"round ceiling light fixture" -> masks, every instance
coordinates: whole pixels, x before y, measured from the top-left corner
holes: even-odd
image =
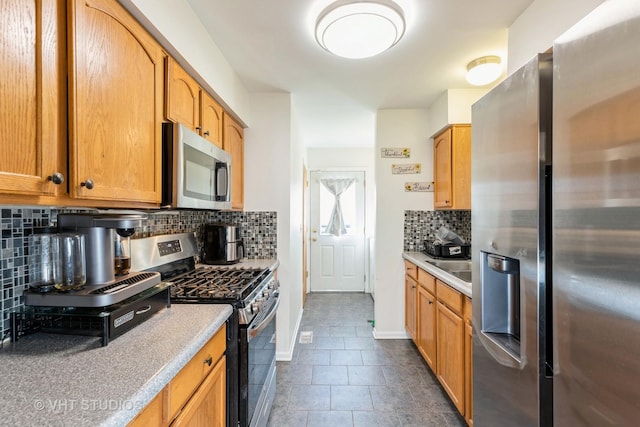
[[[402,38],[405,30],[405,22],[402,9],[391,0],[369,0],[363,1],[341,0],[333,3],[323,10],[316,21],[316,41],[326,50],[338,56],[355,59],[371,57],[381,53],[393,46]]]
[[[468,63],[466,79],[470,84],[478,86],[483,86],[493,82],[502,74],[501,57],[494,55],[490,55],[477,58]]]

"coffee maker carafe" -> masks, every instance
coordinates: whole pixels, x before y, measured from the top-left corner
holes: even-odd
[[[105,284],[115,280],[115,273],[114,269],[115,257],[114,251],[115,243],[114,231],[120,236],[127,238],[133,235],[136,227],[141,227],[143,216],[132,214],[80,213],[58,214],[58,227],[60,231],[73,231],[85,235],[86,257],[87,285]]]

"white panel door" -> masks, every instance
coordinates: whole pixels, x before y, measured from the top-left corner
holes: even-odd
[[[364,184],[364,171],[311,171],[310,177],[310,290],[315,292],[322,291],[364,291],[365,278],[364,267],[365,261]],[[343,213],[345,233],[338,236],[331,234],[327,228],[335,203],[334,194],[320,181],[324,179],[354,179],[353,183],[340,195],[340,203]]]

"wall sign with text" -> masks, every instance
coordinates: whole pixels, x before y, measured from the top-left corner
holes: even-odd
[[[411,152],[410,148],[405,147],[403,148],[381,148],[381,158],[410,158]]]
[[[413,164],[392,164],[392,174],[421,174],[421,163],[415,163]]]
[[[405,182],[405,192],[433,192],[434,190],[433,182]]]

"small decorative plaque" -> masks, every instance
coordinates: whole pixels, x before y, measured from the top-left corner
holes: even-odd
[[[432,192],[434,191],[433,186],[433,182],[406,182],[405,185],[405,191],[408,192]]]
[[[404,148],[381,148],[381,158],[410,158],[411,149],[406,147]]]
[[[421,174],[421,163],[416,163],[414,164],[392,164],[392,174]]]

